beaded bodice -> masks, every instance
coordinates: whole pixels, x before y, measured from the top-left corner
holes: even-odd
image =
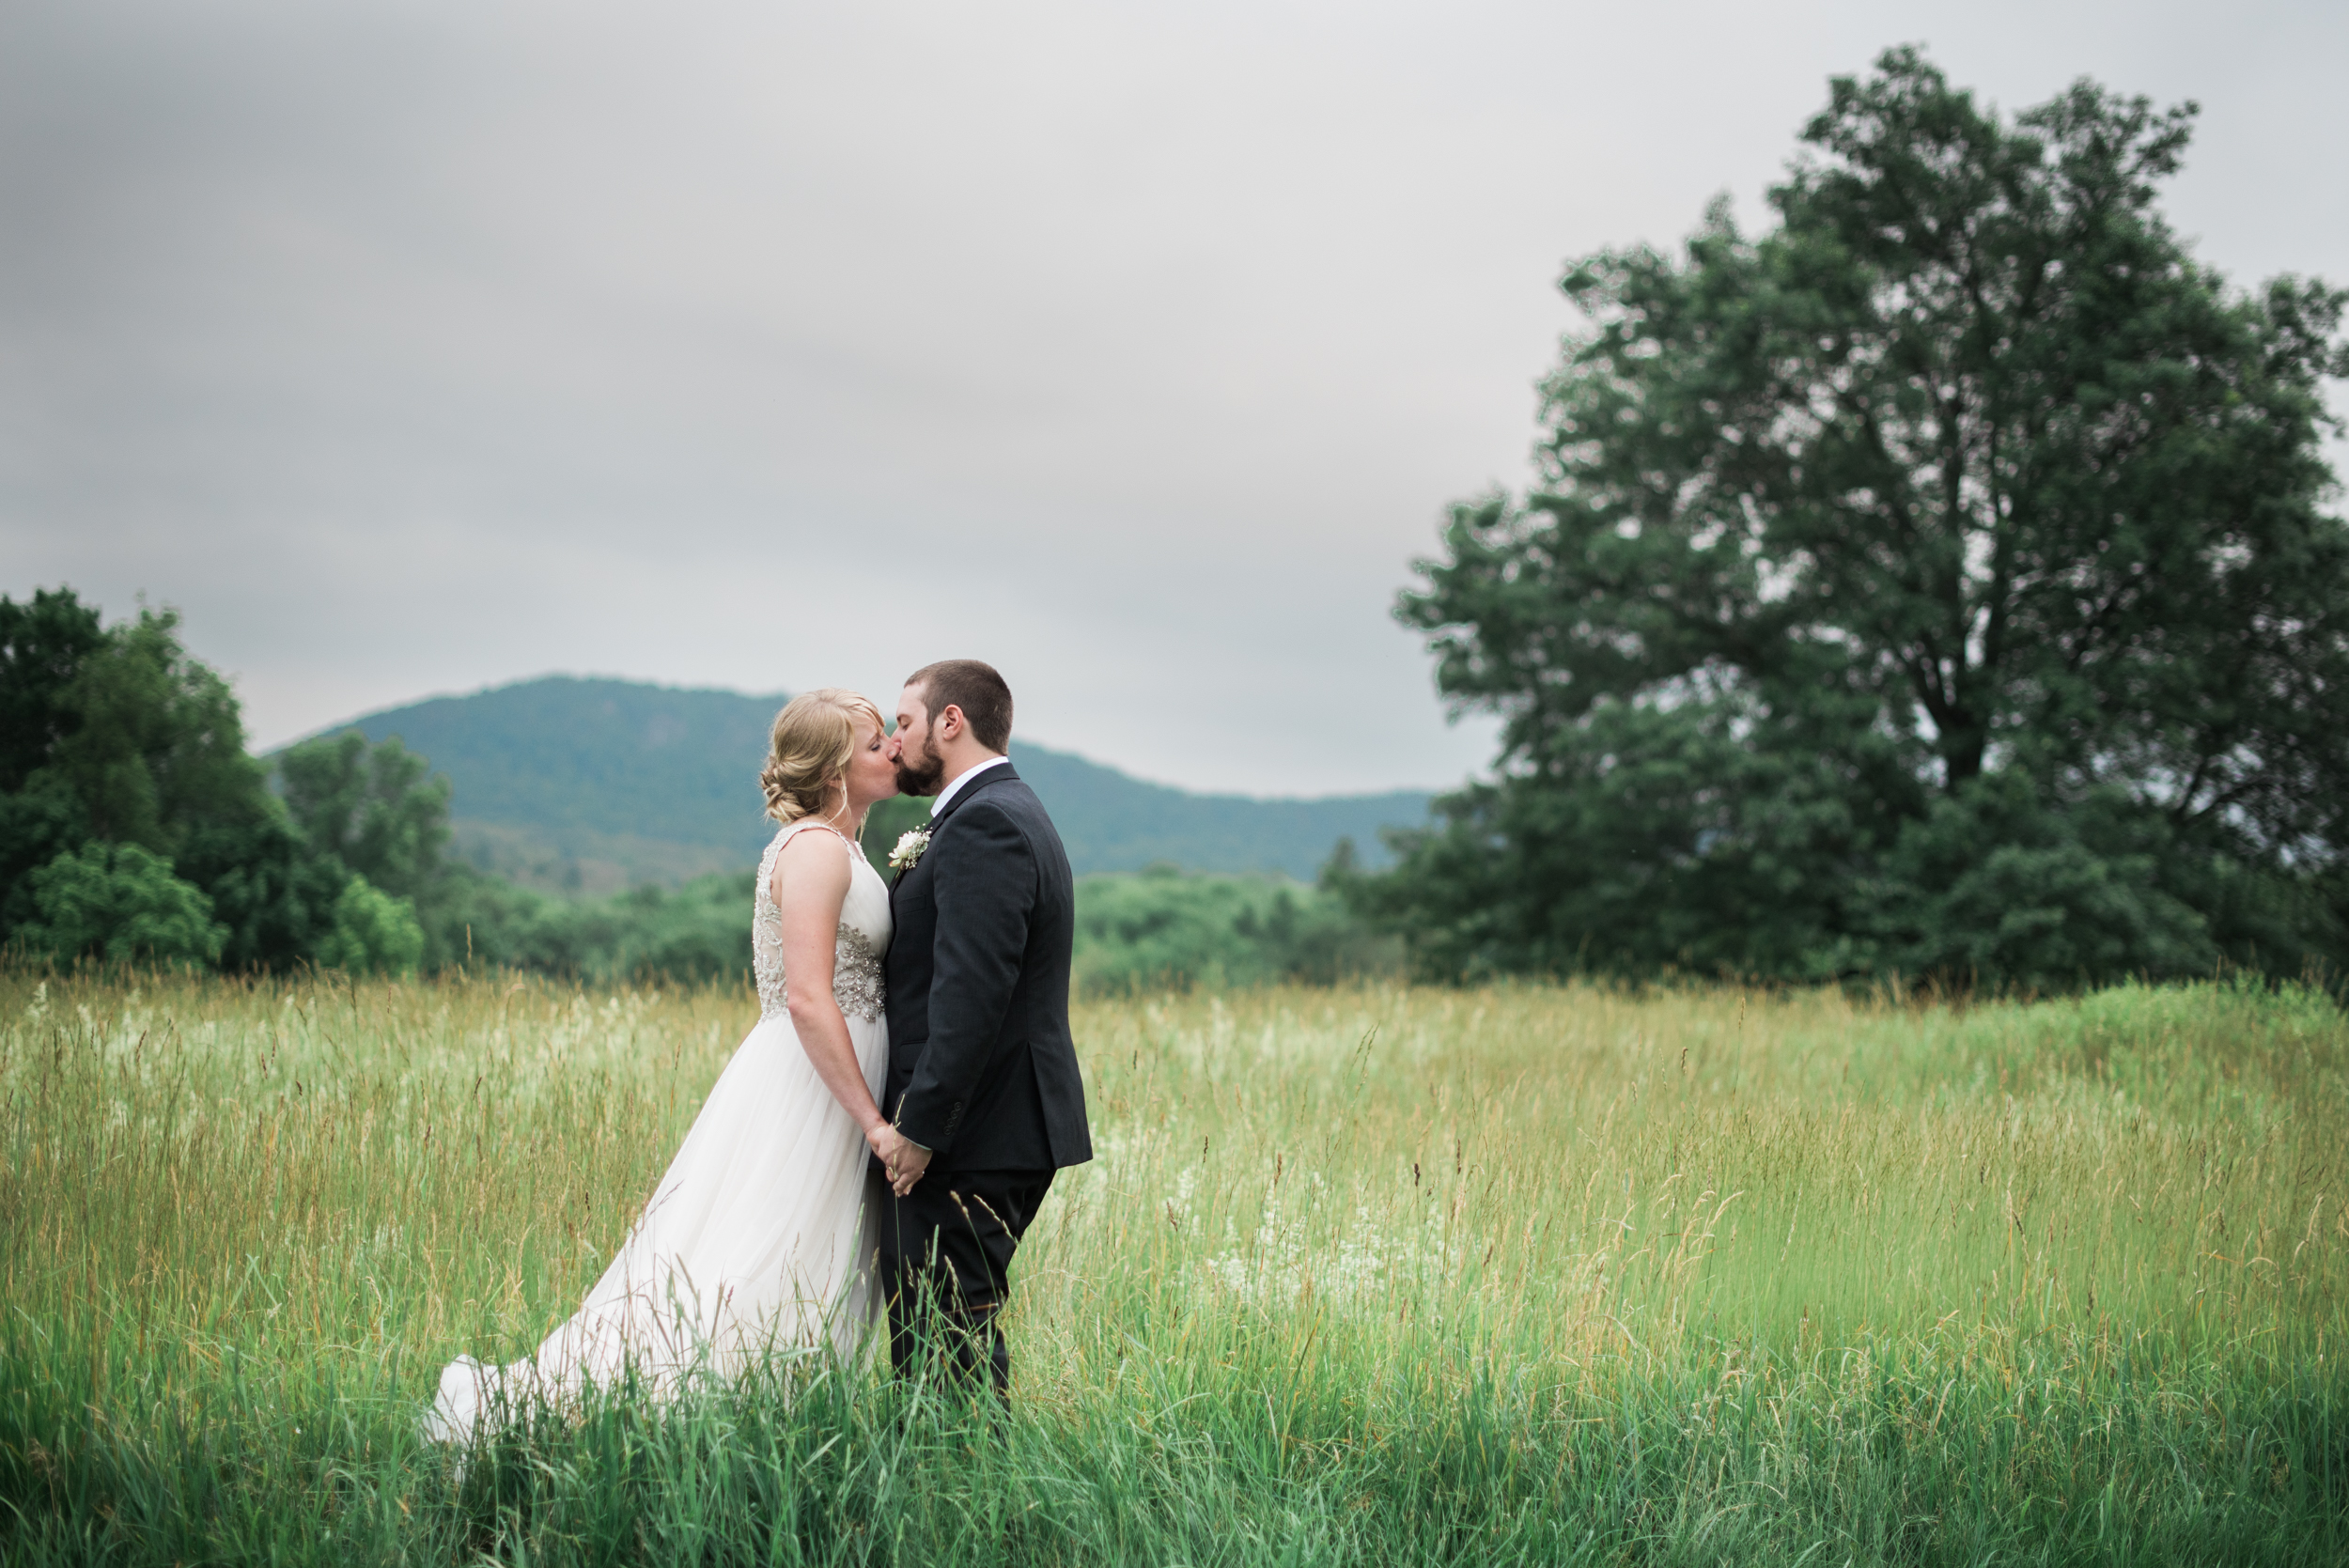
[[[753,937],[754,970],[763,1018],[785,1015],[788,999],[783,952],[781,914],[772,895],[773,872],[781,849],[797,832],[810,829],[837,837],[851,861],[851,881],[843,904],[834,956],[832,993],[844,1016],[868,1020],[881,1017],[884,1003],[882,961],[893,932],[888,890],[860,849],[824,824],[803,820],[782,829],[763,854],[754,896]]]

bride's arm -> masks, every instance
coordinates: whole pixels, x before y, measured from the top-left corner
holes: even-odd
[[[828,1089],[870,1140],[886,1126],[865,1080],[832,988],[840,914],[852,877],[843,841],[829,831],[810,830],[793,836],[777,858],[770,889],[779,910],[789,1013],[801,1045]]]

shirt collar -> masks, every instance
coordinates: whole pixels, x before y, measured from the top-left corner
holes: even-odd
[[[931,815],[933,821],[939,816],[953,799],[974,780],[986,771],[1009,761],[1008,755],[996,755],[977,764],[958,776],[942,789],[933,801]]]

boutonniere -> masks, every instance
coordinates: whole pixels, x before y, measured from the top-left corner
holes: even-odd
[[[901,835],[890,853],[887,863],[891,869],[898,871],[910,870],[916,865],[928,846],[931,834],[927,825],[910,830]]]

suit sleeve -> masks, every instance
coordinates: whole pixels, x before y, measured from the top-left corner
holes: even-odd
[[[1034,855],[1025,837],[1004,813],[980,799],[955,814],[934,855],[932,886],[937,914],[933,976],[928,1000],[928,1038],[898,1109],[896,1123],[906,1138],[942,1155],[952,1148],[966,1109],[990,1066],[1021,969],[1039,881]]]

